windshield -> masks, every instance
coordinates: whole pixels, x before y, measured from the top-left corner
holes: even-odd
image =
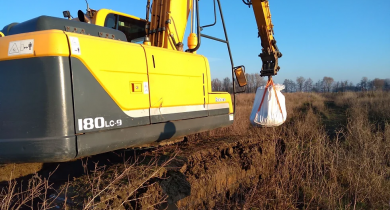
[[[128,41],[130,42],[139,43],[137,42],[142,42],[146,34],[145,29],[146,21],[142,20],[137,20],[132,18],[114,14],[110,14],[106,17],[105,26],[106,27],[107,27],[119,30],[123,32],[126,36]]]

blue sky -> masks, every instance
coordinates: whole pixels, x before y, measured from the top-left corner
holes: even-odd
[[[330,76],[337,80],[347,80],[356,83],[365,75],[370,79],[379,78],[390,78],[390,0],[375,0],[371,1],[357,0],[324,1],[304,0],[296,1],[278,0],[270,0],[270,6],[274,25],[275,37],[283,56],[280,60],[281,69],[278,75],[274,78],[276,82],[281,82],[285,79],[295,80],[298,76],[309,77],[316,81],[326,76]],[[257,26],[252,9],[243,4],[241,0],[221,0],[222,7],[235,65],[245,65],[247,73],[255,73],[261,70],[261,61],[258,55],[261,50],[260,41],[257,37]],[[69,10],[73,16],[77,16],[77,11],[86,9],[85,0],[69,0],[65,1],[55,0],[27,0],[9,1],[3,0],[0,9],[0,28],[12,22],[21,22],[42,15],[62,17],[62,10]],[[201,49],[197,52],[209,58],[212,76],[222,78],[230,75],[230,62],[225,44],[203,39]],[[107,1],[89,0],[90,7],[94,9],[107,8],[145,18],[146,0],[115,0]],[[212,0],[200,0],[201,26],[213,22],[213,9]],[[218,15],[218,23],[215,27],[205,29],[202,33],[222,38],[224,36],[221,22]]]

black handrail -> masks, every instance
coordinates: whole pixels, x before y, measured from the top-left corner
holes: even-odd
[[[224,18],[221,5],[220,0],[217,0],[218,6],[220,13],[223,27],[225,36],[225,40],[224,40],[210,36],[201,34],[201,28],[199,25],[200,21],[199,20],[199,5],[198,0],[196,0],[197,29],[198,35],[197,33],[198,38],[198,42],[197,46],[193,49],[187,49],[186,52],[193,52],[198,50],[200,46],[201,42],[201,37],[203,37],[222,42],[227,44],[227,46],[231,63],[232,68],[231,69],[232,78],[233,92],[234,97],[233,114],[235,114],[236,106],[236,86],[234,76],[234,64],[232,55],[231,51],[228,37],[224,20]]]
[[[212,24],[206,25],[201,27],[201,30],[204,28],[208,27],[213,26],[217,23],[216,11],[216,7],[215,0],[214,1],[214,23]]]
[[[234,73],[233,68],[234,70],[234,64],[232,55],[231,51],[228,37],[225,24],[222,10],[220,2],[220,0],[217,0],[220,12],[222,22],[225,35],[226,42],[228,49],[230,59],[232,68],[232,77],[233,91],[234,99],[233,114],[235,114],[236,104],[236,86],[234,80]]]

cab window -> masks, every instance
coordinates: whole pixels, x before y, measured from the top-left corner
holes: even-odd
[[[108,14],[105,21],[105,25],[104,26],[109,28],[116,29],[117,29],[117,15],[113,14],[109,14],[109,16]]]
[[[141,20],[132,19],[132,18],[119,15],[111,14],[109,14],[106,18],[105,23],[105,27],[107,27],[119,30],[123,32],[126,36],[128,41],[131,42],[138,43],[142,42],[146,34],[145,29],[146,22]]]

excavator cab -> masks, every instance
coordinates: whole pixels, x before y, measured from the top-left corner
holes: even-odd
[[[145,20],[138,17],[119,12],[107,9],[95,10],[88,8],[87,13],[83,13],[80,9],[78,12],[78,18],[72,19],[73,20],[92,24],[109,28],[120,31],[124,33],[126,37],[128,42],[137,43],[142,43],[146,34],[145,28],[148,22]],[[64,11],[63,13],[65,18],[71,19],[70,16],[71,16],[69,11]]]
[[[112,28],[118,30],[122,32],[126,35],[128,41],[134,43],[142,43],[146,34],[145,30],[146,22],[146,21],[138,19],[138,20],[134,18],[127,16],[120,15],[120,14],[111,13],[107,15],[104,25],[104,27],[107,27]]]

